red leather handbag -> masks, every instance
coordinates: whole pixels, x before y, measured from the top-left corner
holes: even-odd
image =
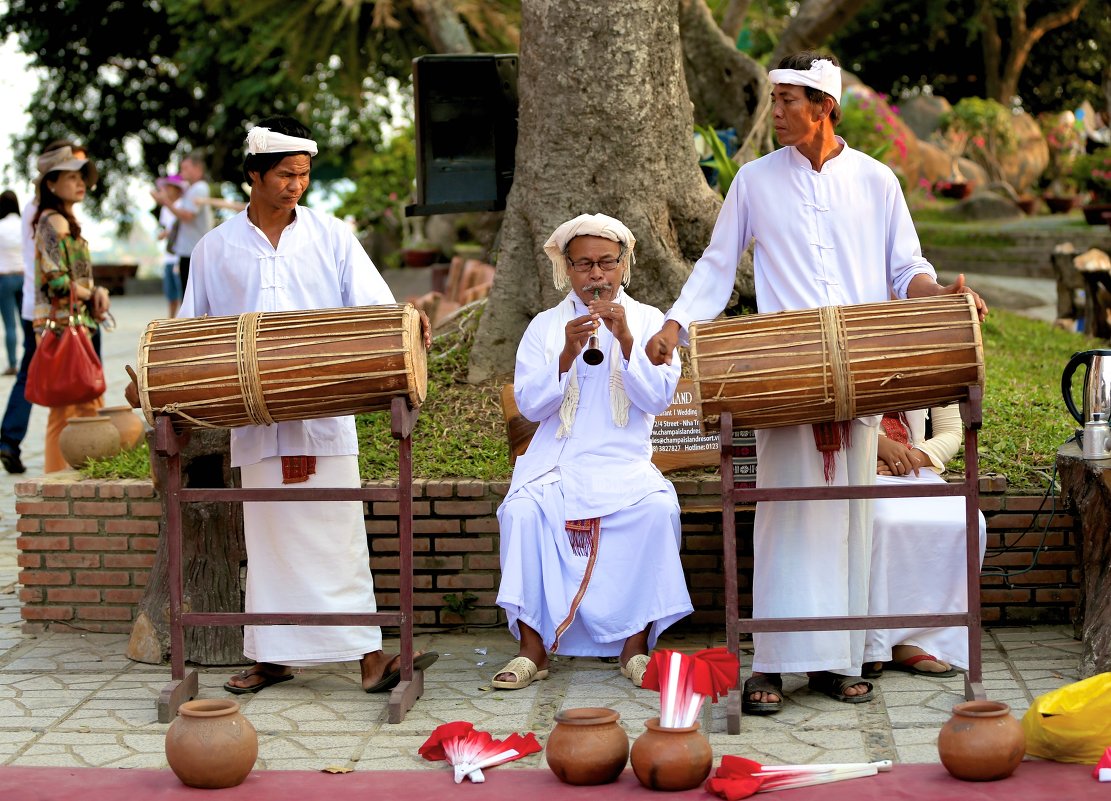
[[[91,401],[102,395],[106,388],[102,365],[95,352],[87,329],[77,318],[75,296],[71,290],[71,313],[68,325],[59,327],[51,322],[44,332],[29,366],[25,389],[25,397],[31,403],[47,407],[59,407]]]

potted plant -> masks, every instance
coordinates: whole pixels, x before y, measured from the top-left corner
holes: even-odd
[[[1013,153],[1017,147],[1017,138],[1010,113],[1003,105],[994,100],[972,97],[962,99],[942,116],[938,126],[952,159],[954,171],[948,182],[949,188],[934,188],[937,193],[953,197],[964,197],[971,192],[971,187],[958,187],[963,180],[957,167],[957,158],[965,156],[984,167],[993,181],[1007,183],[1000,157]]]
[[[1083,140],[1074,114],[1070,111],[1038,115],[1038,122],[1045,138],[1050,158],[1049,163],[1042,177],[1046,184],[1043,197],[1051,213],[1066,213],[1079,205],[1078,189],[1074,176],[1074,167],[1077,157],[1083,153]]]
[[[1111,147],[1104,147],[1094,152],[1082,155],[1075,160],[1073,167],[1073,176],[1080,190],[1090,192],[1091,201],[1081,206],[1087,223],[1093,225],[1104,225],[1103,213],[1111,211]]]

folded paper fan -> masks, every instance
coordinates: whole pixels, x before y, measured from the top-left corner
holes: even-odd
[[[810,786],[875,775],[879,772],[891,770],[893,764],[889,760],[867,763],[796,765],[766,765],[738,756],[727,755],[722,758],[722,764],[704,786],[707,791],[729,801],[737,801],[759,792],[766,792]]]
[[[438,726],[417,752],[428,761],[447,761],[454,769],[454,780],[458,785],[465,777],[476,783],[485,781],[482,770],[541,751],[541,747],[533,734],[512,734],[503,741],[494,739],[489,733],[473,729],[473,724],[463,721],[456,721]]]

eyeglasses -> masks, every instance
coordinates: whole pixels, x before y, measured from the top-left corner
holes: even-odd
[[[591,271],[595,265],[606,272],[612,271],[618,267],[620,263],[620,259],[610,256],[598,260],[584,259],[580,259],[572,261],[568,260],[571,267],[575,272],[583,273]]]

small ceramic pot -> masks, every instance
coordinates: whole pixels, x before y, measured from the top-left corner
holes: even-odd
[[[60,432],[58,444],[63,457],[70,466],[76,469],[81,468],[89,459],[110,457],[120,452],[121,448],[119,431],[109,418],[98,416],[92,417],[75,417],[68,419],[66,427]]]
[[[618,723],[619,713],[609,708],[576,708],[561,710],[556,716],[556,724],[547,740],[545,751],[548,766],[561,781],[574,785],[599,785],[615,781],[624,769],[629,757],[629,742],[627,734]]]
[[[132,450],[142,438],[145,430],[143,422],[130,406],[114,406],[98,409],[98,415],[109,418],[120,433],[120,442],[122,450]]]
[[[178,708],[178,716],[170,725],[165,737],[165,749],[167,760],[172,770],[185,785],[205,789],[216,789],[236,786],[242,783],[251,771],[257,758],[257,734],[252,724],[241,714],[238,703],[229,699],[187,701]]]
[[[1011,713],[1010,707],[1005,703],[990,701],[970,701],[953,706],[953,716],[941,727],[938,738],[938,748],[941,761],[950,774],[956,778],[969,781],[989,781],[1003,779],[1011,775],[1025,755],[1025,736],[1021,724]]]
[[[692,789],[702,784],[710,773],[713,761],[712,749],[706,737],[701,734],[697,723],[690,727],[668,728],[659,725],[659,718],[646,721],[647,730],[634,741],[631,752],[631,763],[636,777],[644,787],[654,790],[677,791]]]

